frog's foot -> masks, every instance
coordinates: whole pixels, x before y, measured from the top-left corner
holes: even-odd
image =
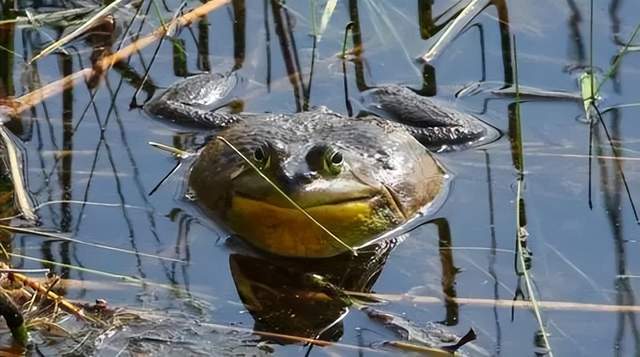
[[[437,151],[454,147],[463,147],[485,143],[495,140],[500,136],[500,132],[495,128],[473,116],[453,108],[447,103],[431,98],[420,96],[409,89],[401,86],[390,85],[374,88],[363,93],[362,100],[366,110],[381,117],[400,123],[419,141],[427,147]]]
[[[149,114],[160,117],[181,125],[187,125],[203,127],[211,129],[222,129],[242,119],[239,115],[210,110],[209,108],[222,106],[238,83],[238,76],[233,73],[226,75],[207,73],[190,77],[174,84],[159,96],[146,103],[143,109]]]

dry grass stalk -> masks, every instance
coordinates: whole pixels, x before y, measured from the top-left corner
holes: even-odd
[[[66,311],[83,320],[96,324],[103,324],[102,322],[86,315],[81,308],[79,308],[74,304],[68,301],[63,297],[51,291],[50,289],[34,280],[29,278],[24,275],[17,273],[10,273],[11,278],[36,291],[60,306]]]
[[[564,301],[551,301],[537,300],[538,306],[547,310],[565,311],[602,312],[620,313],[621,312],[640,313],[640,305],[618,305],[587,303]],[[370,300],[375,300],[393,302],[405,302],[415,304],[440,304],[444,302],[442,298],[431,296],[418,296],[403,294],[377,294],[357,292],[345,291],[346,294],[352,297]],[[477,298],[448,297],[446,300],[462,305],[509,308],[528,309],[532,308],[532,302],[527,300],[516,300]]]

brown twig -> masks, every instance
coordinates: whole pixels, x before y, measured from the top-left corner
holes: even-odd
[[[47,297],[49,299],[63,307],[63,309],[81,319],[97,324],[104,324],[102,322],[86,315],[83,310],[67,300],[63,297],[51,291],[45,286],[21,274],[15,273],[10,273],[10,277],[15,280]]]

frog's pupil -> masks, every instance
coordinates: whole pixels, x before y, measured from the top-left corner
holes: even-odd
[[[341,164],[343,160],[343,157],[341,153],[337,152],[333,153],[330,159],[331,163],[337,165]]]
[[[265,154],[262,148],[258,147],[254,152],[254,159],[259,162],[260,162],[264,161],[265,157]]]

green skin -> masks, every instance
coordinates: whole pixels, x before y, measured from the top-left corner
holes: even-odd
[[[181,124],[202,126],[213,129],[247,157],[275,184],[328,229],[351,247],[362,246],[380,234],[405,222],[432,203],[443,190],[446,182],[444,171],[425,146],[436,149],[474,144],[495,136],[495,130],[474,117],[451,108],[433,99],[421,97],[404,87],[386,86],[368,91],[366,101],[373,114],[355,118],[335,113],[323,107],[311,111],[292,114],[231,114],[219,111],[209,111],[207,107],[219,105],[235,86],[238,80],[235,75],[204,74],[179,82],[144,107],[147,112]],[[317,227],[299,212],[293,213],[291,204],[226,144],[219,140],[211,140],[200,153],[190,172],[189,183],[200,204],[216,220],[242,236],[250,243],[273,254],[300,257],[327,257],[346,252],[345,248]]]

